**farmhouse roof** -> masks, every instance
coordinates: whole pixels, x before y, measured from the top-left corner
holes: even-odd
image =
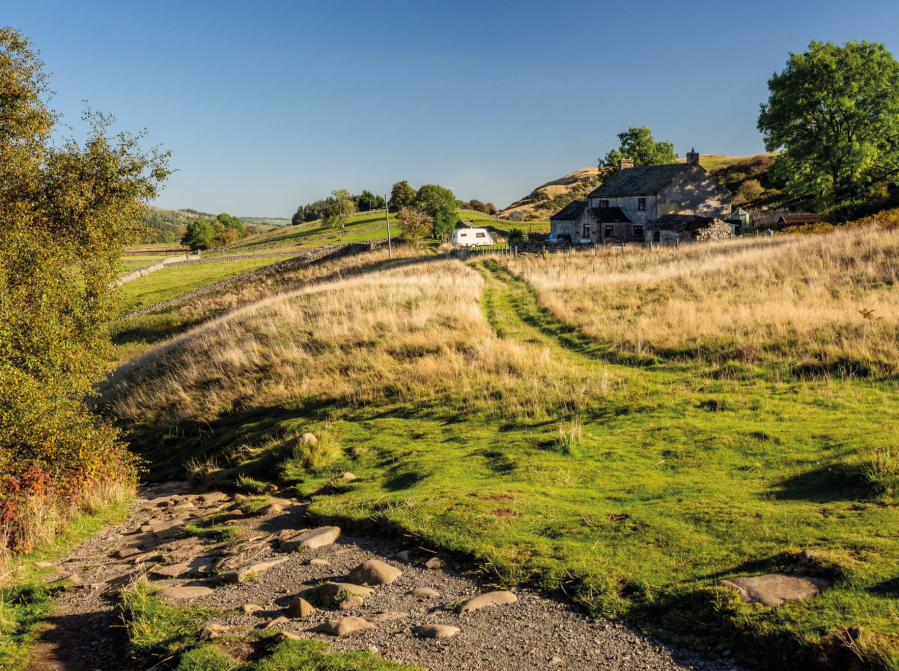
[[[820,223],[820,219],[817,215],[809,213],[804,214],[790,214],[782,215],[778,222],[779,225],[792,226]]]
[[[599,223],[607,223],[630,222],[630,220],[620,207],[609,207],[607,208],[592,208],[592,211],[596,219]]]
[[[655,220],[651,221],[647,226],[647,230],[662,230],[678,232],[691,231],[697,231],[708,226],[714,222],[717,218],[694,215],[665,215]]]
[[[589,194],[589,198],[615,197],[637,195],[653,195],[658,193],[664,185],[671,181],[674,177],[693,166],[685,163],[650,166],[641,166],[622,170],[606,180],[602,184]]]
[[[551,216],[549,220],[574,220],[579,218],[588,207],[588,201],[584,200],[576,200],[568,205],[559,212]]]

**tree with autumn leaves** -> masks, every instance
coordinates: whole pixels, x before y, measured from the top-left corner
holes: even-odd
[[[122,247],[139,239],[142,229],[137,217],[169,174],[166,152],[141,149],[142,137],[124,133],[109,135],[111,118],[88,109],[84,118],[91,129],[85,141],[52,142],[51,134],[59,125],[59,118],[47,105],[49,94],[47,76],[28,39],[12,28],[0,28],[0,539],[26,550],[29,543],[22,516],[27,496],[41,496],[60,510],[76,510],[84,495],[104,483],[133,479],[135,467],[115,428],[93,415],[85,405],[95,383],[103,377],[111,357],[109,325],[117,310],[114,286]]]

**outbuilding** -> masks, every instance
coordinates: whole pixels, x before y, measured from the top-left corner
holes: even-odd
[[[782,230],[789,228],[817,224],[822,222],[817,215],[810,213],[803,213],[801,214],[785,214],[781,216],[777,223],[778,230]]]
[[[646,228],[645,242],[668,243],[679,241],[706,241],[730,239],[734,237],[731,226],[723,220],[717,218],[694,215],[665,215],[649,223]]]

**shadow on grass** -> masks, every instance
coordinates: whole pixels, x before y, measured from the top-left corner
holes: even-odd
[[[826,503],[840,501],[850,501],[870,498],[872,493],[864,488],[864,476],[858,467],[841,464],[836,464],[829,466],[821,466],[785,479],[778,483],[773,493],[779,500],[804,501],[818,503]]]

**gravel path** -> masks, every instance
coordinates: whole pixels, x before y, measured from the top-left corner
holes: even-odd
[[[361,607],[344,613],[323,607],[304,619],[290,619],[275,628],[306,638],[326,640],[334,650],[370,650],[396,661],[416,663],[432,671],[475,669],[486,671],[573,670],[699,669],[718,671],[736,669],[728,661],[706,662],[693,653],[671,647],[641,635],[623,625],[589,619],[566,602],[526,590],[516,590],[517,602],[460,615],[446,607],[496,588],[481,582],[462,566],[449,565],[434,570],[423,564],[435,555],[420,548],[409,548],[411,561],[397,560],[396,549],[376,540],[343,536],[335,543],[310,551],[282,554],[272,534],[289,535],[304,526],[304,507],[283,501],[284,508],[253,516],[239,515],[230,523],[242,527],[242,538],[259,541],[246,562],[254,563],[274,558],[286,559],[248,582],[214,587],[207,595],[189,600],[173,599],[173,603],[202,603],[227,612],[213,622],[227,626],[236,634],[264,626],[283,615],[288,602],[300,592],[326,580],[345,582],[350,571],[364,561],[379,558],[403,572],[392,584],[378,586]],[[106,528],[57,565],[58,574],[47,579],[67,576],[78,585],[58,598],[56,613],[42,636],[29,671],[75,671],[133,669],[140,667],[119,658],[123,636],[113,613],[121,590],[137,577],[148,575],[162,586],[210,585],[210,580],[155,576],[152,572],[223,550],[222,546],[183,538],[179,531],[184,524],[232,502],[188,496],[183,482],[143,489],[126,522]],[[377,629],[339,638],[309,631],[317,624],[349,615],[377,622]],[[460,633],[449,638],[423,639],[412,634],[414,625],[441,624],[460,628]],[[409,591],[424,587],[438,591],[440,596],[416,599]],[[245,615],[240,607],[253,603],[262,609]],[[114,557],[119,551],[132,552],[143,553],[122,559]],[[377,617],[390,612],[396,619]]]

